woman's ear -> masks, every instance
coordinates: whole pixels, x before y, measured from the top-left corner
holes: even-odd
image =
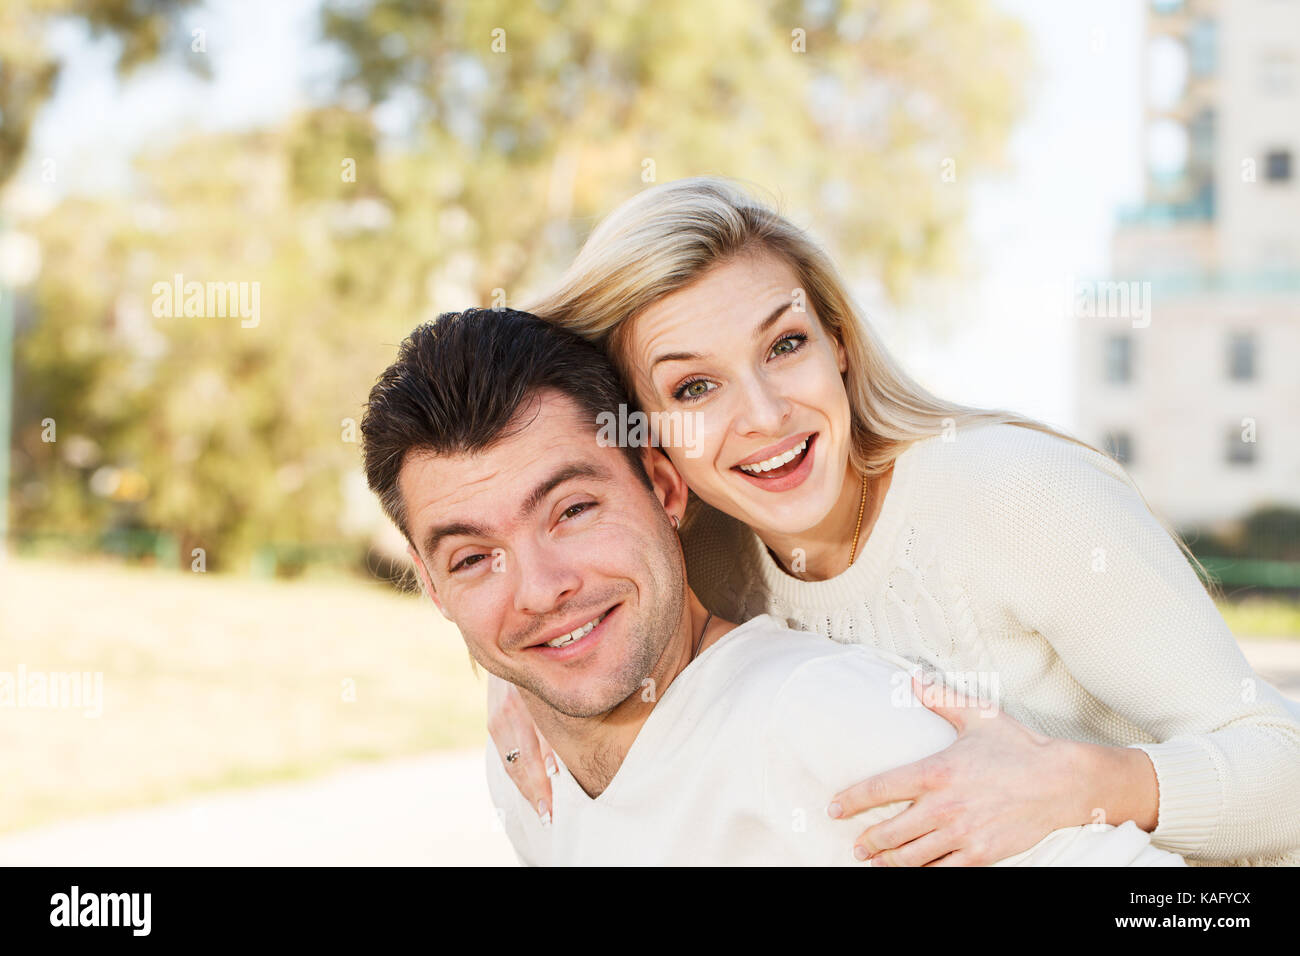
[[[688,496],[688,488],[680,473],[667,455],[659,448],[647,445],[640,450],[643,464],[650,479],[657,498],[670,518],[676,518],[679,524],[683,516]]]
[[[841,374],[846,374],[848,367],[847,352],[845,347],[839,339],[835,339],[835,343],[838,365]]]

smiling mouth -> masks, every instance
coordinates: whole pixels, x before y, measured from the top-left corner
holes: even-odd
[[[608,610],[595,619],[568,633],[545,643],[543,646],[556,648],[568,646],[584,637],[608,616]]]
[[[757,463],[734,466],[734,470],[738,470],[749,477],[759,479],[771,479],[783,477],[795,471],[801,465],[817,436],[816,432],[806,438],[799,444],[783,453]]]

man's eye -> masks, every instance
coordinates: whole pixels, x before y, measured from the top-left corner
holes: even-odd
[[[570,519],[583,513],[590,508],[594,506],[594,502],[583,502],[569,507],[562,512],[561,519],[564,520]]]
[[[464,569],[474,566],[487,557],[485,554],[474,554],[468,556],[455,564],[451,569],[451,573],[455,573]]]

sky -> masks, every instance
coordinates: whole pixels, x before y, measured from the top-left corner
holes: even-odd
[[[884,317],[879,323],[886,339],[910,371],[939,395],[973,405],[1012,409],[1069,429],[1075,425],[1075,324],[1066,314],[1067,291],[1073,278],[1096,278],[1107,273],[1116,210],[1141,201],[1141,70],[1142,8],[1131,0],[1098,0],[1070,5],[1040,0],[1006,0],[997,4],[1022,20],[1030,33],[1039,73],[1026,114],[1012,137],[1009,173],[975,188],[970,227],[977,273],[956,285],[931,311]]]
[[[1066,313],[1066,290],[1072,279],[1105,275],[1115,210],[1140,200],[1140,47],[1143,6],[1130,0],[1098,0],[1070,5],[1042,0],[995,0],[997,5],[1023,21],[1029,34],[1037,70],[1027,111],[1012,137],[1008,172],[974,187],[970,225],[972,269],[966,275],[928,291],[903,309],[868,302],[869,316],[904,366],[937,394],[968,404],[1010,408],[1068,429],[1075,425],[1075,328]],[[111,76],[111,50],[71,25],[53,38],[67,65],[55,95],[34,126],[28,163],[55,156],[61,181],[89,191],[119,191],[129,186],[131,154],[194,129],[234,128],[273,123],[306,104],[313,82],[330,70],[330,55],[315,44],[317,0],[233,0],[209,4],[192,14],[190,26],[203,28],[213,68],[213,82],[200,81],[169,62],[148,66],[121,84]]]

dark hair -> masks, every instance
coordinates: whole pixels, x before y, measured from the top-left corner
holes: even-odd
[[[631,407],[629,398],[616,369],[602,351],[579,336],[528,313],[510,309],[471,309],[446,313],[412,331],[399,347],[398,358],[383,372],[371,390],[361,427],[367,483],[398,528],[410,540],[398,479],[408,453],[416,450],[444,456],[483,451],[508,436],[507,430],[525,404],[540,390],[553,388],[576,403],[596,431],[600,412],[619,413],[619,406]],[[629,466],[647,489],[653,488],[635,447],[623,447]]]

